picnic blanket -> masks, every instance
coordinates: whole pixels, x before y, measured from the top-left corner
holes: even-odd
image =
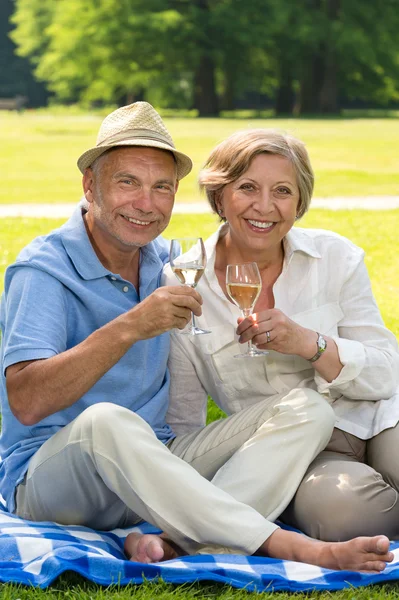
[[[391,545],[396,558],[382,574],[368,575],[344,571],[332,571],[305,564],[261,557],[234,555],[209,555],[187,556],[161,563],[147,565],[126,560],[123,551],[124,538],[131,531],[139,531],[144,533],[157,532],[155,528],[145,522],[131,529],[118,529],[108,532],[99,532],[82,526],[63,526],[50,522],[39,523],[26,521],[4,511],[0,511],[0,581],[26,584],[44,588],[63,572],[73,571],[96,583],[104,585],[136,583],[161,578],[165,581],[176,584],[198,581],[213,581],[252,591],[280,591],[339,590],[350,586],[357,587],[399,579],[399,542]]]

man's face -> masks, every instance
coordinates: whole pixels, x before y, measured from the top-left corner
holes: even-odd
[[[142,247],[156,238],[168,225],[171,215],[178,184],[174,159],[171,153],[158,149],[143,147],[121,147],[101,157],[94,169],[87,169],[83,178],[83,185],[86,198],[90,204],[87,220],[94,239],[97,243],[103,241],[123,251],[131,247]]]

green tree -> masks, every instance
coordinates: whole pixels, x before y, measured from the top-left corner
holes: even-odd
[[[206,22],[208,12],[205,5],[176,0],[176,8],[168,8],[168,3],[155,0],[59,0],[56,4],[50,0],[51,8],[47,10],[41,6],[41,0],[16,0],[15,29],[14,38],[22,55],[31,56],[36,65],[36,73],[39,78],[49,82],[49,87],[60,100],[70,100],[76,96],[85,101],[101,100],[108,101],[125,98],[132,99],[150,94],[152,89],[161,88],[167,99],[184,94],[186,102],[190,101],[186,89],[195,87],[196,102],[205,114],[217,111],[216,107],[206,108],[207,99],[215,95],[209,87],[213,83],[207,72],[208,49],[206,36],[204,41],[197,32],[196,21]],[[40,24],[37,17],[40,13],[43,17]],[[194,46],[198,43],[199,50]]]
[[[341,96],[383,103],[398,99],[399,59],[399,45],[397,39],[397,32],[399,24],[399,0],[391,0],[366,4],[361,0],[298,0],[294,3],[286,3],[282,6],[277,0],[270,0],[274,9],[274,27],[273,36],[279,83],[278,99],[282,97],[285,101],[277,105],[277,112],[286,112],[292,103],[294,88],[298,87],[298,96],[296,109],[299,114],[320,113],[338,113]]]
[[[28,60],[16,56],[15,52],[16,48],[9,36],[12,26],[10,19],[14,9],[14,4],[13,0],[3,0],[0,3],[0,97],[14,97],[18,95],[25,96],[28,100],[29,106],[37,106],[45,104],[47,99],[47,93],[44,85],[36,81],[32,74],[32,66]]]
[[[227,107],[232,108],[237,97],[249,88],[259,88],[266,76],[262,71],[268,61],[263,49],[266,29],[258,14],[265,15],[268,0],[253,0],[245,6],[233,0],[96,0],[59,0],[55,3],[50,0],[16,0],[14,40],[18,43],[20,55],[30,56],[36,66],[36,76],[45,81],[60,100],[67,101],[78,97],[84,101],[146,98],[162,105],[167,103],[179,106],[194,106],[202,116],[218,114],[220,95]]]
[[[292,113],[294,109],[300,114],[338,112],[341,97],[366,99],[382,103],[398,98],[399,65],[397,35],[399,23],[399,0],[390,0],[365,4],[364,0],[293,0],[283,3],[279,0],[248,0],[244,3],[233,0],[56,0],[15,0],[14,35],[19,53],[33,61],[36,76],[47,83],[49,88],[61,101],[81,100],[85,101],[122,102],[145,98],[159,106],[194,107],[204,116],[218,114],[219,107],[233,109],[238,100],[250,92],[261,92],[275,98],[277,114]]]
[[[237,101],[249,93],[254,92],[271,94],[275,85],[275,78],[273,54],[274,50],[270,38],[272,12],[269,0],[252,0],[244,4],[235,0],[225,0],[214,3],[213,12],[214,29],[217,42],[215,50],[215,59],[219,84],[219,95],[224,109],[231,110],[235,108]]]

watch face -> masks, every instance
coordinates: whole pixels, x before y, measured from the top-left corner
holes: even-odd
[[[319,336],[318,341],[318,345],[319,351],[324,351],[326,348],[327,344],[325,339],[321,336]]]

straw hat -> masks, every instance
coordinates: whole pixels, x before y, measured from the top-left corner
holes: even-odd
[[[107,116],[102,123],[98,134],[96,147],[89,149],[81,155],[77,162],[78,167],[82,173],[102,154],[112,148],[119,146],[141,146],[158,148],[172,152],[175,158],[177,166],[177,176],[179,181],[192,170],[192,161],[188,156],[176,150],[172,139],[157,111],[148,102],[137,102],[126,106],[119,108]]]

